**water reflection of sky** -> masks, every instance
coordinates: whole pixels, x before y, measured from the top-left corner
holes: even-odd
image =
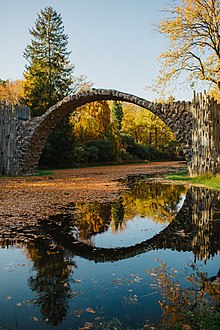
[[[135,216],[134,218],[129,221],[127,221],[125,226],[120,230],[116,231],[111,228],[111,224],[107,232],[102,233],[92,236],[92,241],[94,246],[99,247],[111,248],[120,247],[125,247],[129,246],[134,245],[152,237],[158,233],[168,225],[168,221],[162,224],[161,223],[157,223],[151,218],[143,218],[139,216]]]
[[[167,221],[162,222],[157,222],[151,217],[145,217],[137,215],[130,219],[121,227],[116,230],[114,228],[114,223],[111,222],[109,227],[107,231],[91,236],[92,244],[96,247],[112,248],[121,247],[127,247],[144,241],[151,238],[155,235],[162,231],[170,223]],[[175,208],[170,210],[171,214],[173,212],[178,213],[183,205],[186,196],[185,193],[181,193],[177,202]]]
[[[88,215],[89,206],[80,205],[81,218],[77,220],[81,231],[83,227],[87,232],[85,242],[102,248],[133,246],[151,238],[159,233],[171,223],[175,223],[175,214],[178,213],[179,224],[185,219],[190,224],[189,220],[195,213],[197,218],[192,218],[193,236],[176,236],[177,241],[172,249],[166,247],[154,249],[113,262],[103,262],[93,261],[91,253],[90,260],[82,256],[78,256],[73,247],[65,247],[65,241],[59,242],[59,238],[50,236],[56,223],[51,222],[51,227],[34,240],[12,247],[0,249],[0,327],[8,329],[77,329],[81,327],[105,329],[105,323],[116,318],[122,322],[124,327],[135,328],[143,326],[146,320],[153,322],[160,322],[161,312],[158,302],[160,295],[152,286],[151,270],[159,265],[159,259],[167,263],[167,267],[177,270],[177,277],[180,273],[179,282],[184,283],[184,276],[202,269],[209,276],[215,276],[219,269],[219,233],[219,226],[218,213],[220,208],[217,194],[210,194],[208,190],[203,190],[201,199],[199,193],[199,188],[189,191],[185,199],[186,189],[179,187],[176,191],[174,186],[152,185],[141,183],[132,190],[123,195],[119,203],[105,206],[104,214],[100,205],[94,206]],[[74,218],[66,223],[54,229],[68,232],[68,225],[72,220],[75,225]],[[193,269],[195,258],[195,252],[199,255],[205,254],[200,260],[196,259],[196,269]],[[199,220],[199,227],[194,224],[195,219]],[[184,208],[189,209],[189,213],[185,213]],[[56,249],[49,249],[52,244]]]

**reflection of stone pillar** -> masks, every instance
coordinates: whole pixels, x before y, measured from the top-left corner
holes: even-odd
[[[202,260],[206,261],[208,259],[218,251],[219,246],[218,245],[219,239],[220,238],[216,239],[214,233],[216,233],[219,237],[219,228],[220,224],[217,220],[220,209],[220,205],[219,196],[218,192],[204,188],[192,187],[192,198],[193,202],[192,209],[192,222],[195,226],[196,230],[192,242],[192,250],[195,256],[195,259]]]

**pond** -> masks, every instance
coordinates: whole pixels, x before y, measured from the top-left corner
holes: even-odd
[[[199,269],[207,273],[207,277],[215,277],[219,271],[220,231],[220,201],[218,192],[196,187],[188,188],[182,185],[165,184],[145,179],[130,178],[127,183],[128,189],[122,192],[119,199],[115,203],[70,204],[59,214],[48,219],[39,221],[37,226],[28,228],[22,225],[14,232],[1,234],[0,265],[0,326],[4,329],[109,329],[112,321],[123,323],[123,329],[141,327],[148,322],[156,324],[161,321],[162,311],[158,302],[161,298],[161,292],[156,288],[155,280],[158,276],[158,266],[165,262],[167,267],[180,275],[179,282],[184,285],[185,281],[183,274],[188,275]]]

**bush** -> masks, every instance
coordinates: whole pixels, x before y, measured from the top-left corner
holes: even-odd
[[[92,148],[96,148],[97,152],[97,157],[96,161],[102,162],[109,161],[113,161],[114,159],[114,154],[113,147],[110,142],[111,141],[105,140],[92,140],[94,141],[89,141],[84,144],[84,145],[87,150]]]
[[[73,154],[74,160],[74,162],[79,163],[87,162],[87,153],[84,147],[79,145],[80,146],[76,146],[75,145]]]
[[[81,145],[79,145],[75,146],[74,151],[74,161],[79,163],[98,162],[112,161],[114,158],[113,149],[110,142],[109,141],[101,140],[95,140],[93,141],[89,141]]]

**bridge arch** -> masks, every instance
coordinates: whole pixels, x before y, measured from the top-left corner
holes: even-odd
[[[160,118],[171,130],[174,134],[177,140],[183,147],[185,159],[189,162],[191,158],[192,136],[192,121],[191,102],[176,102],[169,104],[162,104],[151,102],[131,94],[109,89],[92,89],[87,91],[68,96],[50,108],[42,116],[31,119],[26,123],[26,129],[24,132],[24,139],[21,147],[20,160],[20,174],[26,174],[36,172],[41,154],[46,141],[49,135],[64,116],[73,112],[76,108],[91,102],[103,100],[113,100],[122,101],[135,104],[149,110]]]

